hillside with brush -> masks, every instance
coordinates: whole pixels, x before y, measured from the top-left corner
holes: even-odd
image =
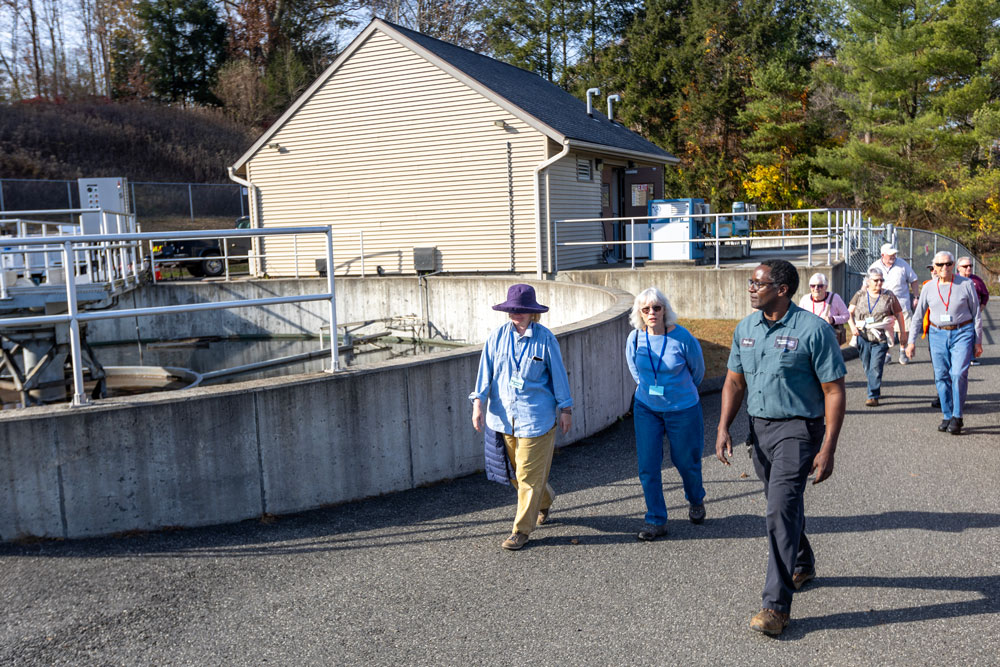
[[[133,181],[159,181],[206,183],[227,181],[226,169],[252,144],[258,132],[237,125],[216,110],[202,108],[188,109],[150,103],[113,103],[93,101],[87,102],[51,103],[23,102],[0,107],[0,178],[45,179],[74,179],[82,177],[124,176]]]

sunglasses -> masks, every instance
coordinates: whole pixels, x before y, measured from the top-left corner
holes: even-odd
[[[812,289],[817,289],[824,288],[827,286],[824,284],[811,284],[808,286]]]
[[[947,262],[939,263],[935,262],[934,265],[937,267],[953,266],[953,262]]]
[[[653,306],[648,306],[641,308],[641,312],[645,314],[649,314],[651,312],[656,312],[656,313],[660,312],[663,308],[661,305],[651,305]]]
[[[883,283],[884,281],[884,279],[869,279],[869,282],[878,283]]]
[[[960,265],[956,268],[961,269],[971,269],[971,265],[967,264],[963,264],[965,265]]]

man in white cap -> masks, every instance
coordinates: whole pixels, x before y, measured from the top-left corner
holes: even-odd
[[[911,287],[915,293],[919,294],[920,289],[918,276],[906,261],[897,257],[898,249],[888,242],[881,246],[880,252],[881,257],[872,264],[868,269],[877,268],[882,272],[884,279],[883,289],[891,291],[897,298],[903,309],[907,331],[912,326],[911,317],[915,303],[915,297],[911,296]],[[899,363],[905,365],[908,361],[903,351],[903,345],[901,340]],[[896,328],[899,333],[899,326],[897,321]]]

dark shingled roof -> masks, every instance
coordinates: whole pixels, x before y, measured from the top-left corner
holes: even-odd
[[[564,90],[533,73],[391,23],[384,23],[429,51],[567,138],[637,152],[661,156],[665,161],[674,159],[672,155],[619,124],[609,121],[605,115],[595,110],[592,117],[587,116],[585,103]]]

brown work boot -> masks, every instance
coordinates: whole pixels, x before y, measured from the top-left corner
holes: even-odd
[[[764,608],[751,619],[750,628],[755,631],[772,636],[780,635],[789,622],[789,615],[781,613],[771,609]]]
[[[501,545],[502,548],[509,550],[519,550],[525,545],[528,540],[528,535],[518,532],[514,532],[511,536],[506,539]]]
[[[799,590],[807,583],[815,578],[815,570],[803,571],[794,573],[792,579],[793,586],[795,590]]]
[[[536,521],[536,526],[540,526],[544,524],[547,520],[550,512],[550,508],[547,508],[539,510]]]

